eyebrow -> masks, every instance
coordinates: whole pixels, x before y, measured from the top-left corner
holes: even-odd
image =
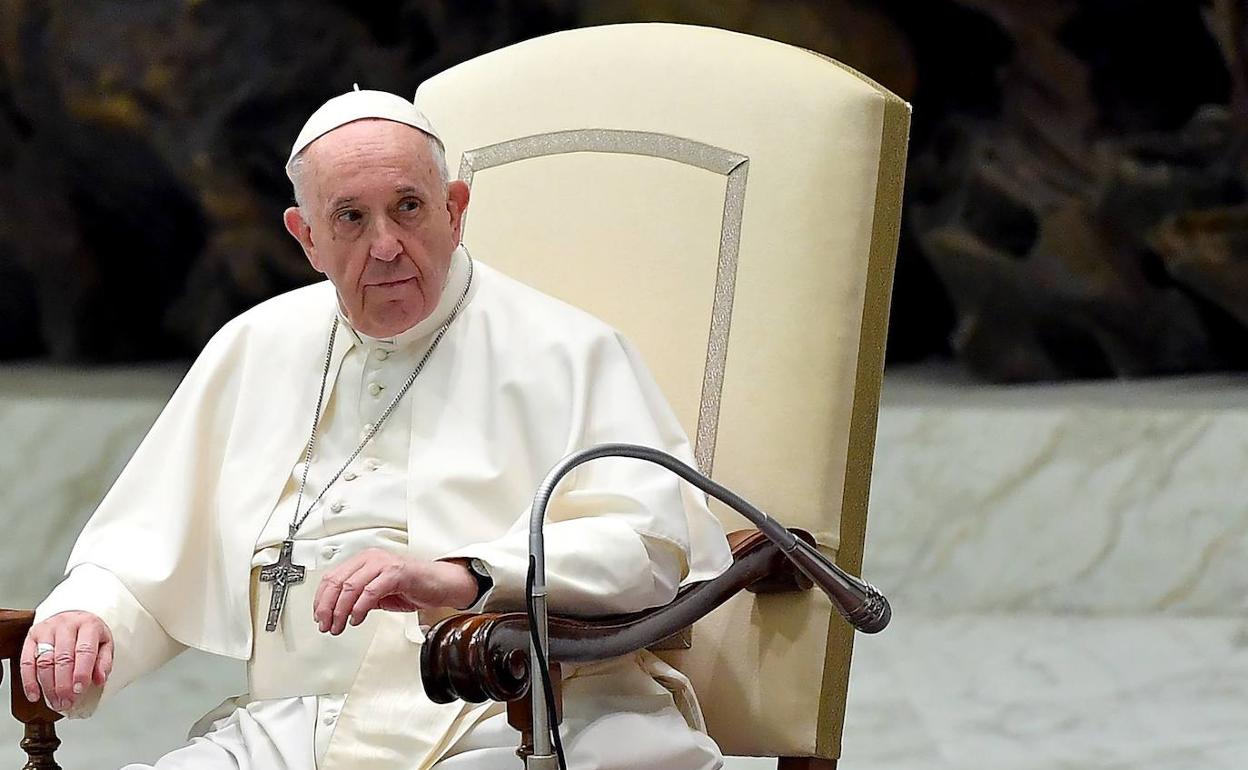
[[[330,205],[330,210],[336,210],[345,205],[357,202],[359,196],[343,196],[333,200]],[[420,196],[421,192],[417,187],[410,185],[402,185],[395,188],[394,192],[397,194],[408,195],[415,195]]]

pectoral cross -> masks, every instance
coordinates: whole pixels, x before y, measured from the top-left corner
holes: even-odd
[[[288,588],[305,581],[305,567],[294,564],[292,555],[294,542],[291,538],[283,542],[278,562],[262,567],[259,578],[261,582],[272,582],[270,606],[265,629],[269,632],[275,631],[284,605]]]

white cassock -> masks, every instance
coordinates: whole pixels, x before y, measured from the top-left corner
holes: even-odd
[[[419,676],[420,643],[433,615],[376,612],[337,638],[317,632],[310,605],[321,575],[365,548],[384,548],[423,559],[481,558],[495,583],[473,610],[515,610],[523,605],[529,501],[549,467],[573,450],[612,440],[656,446],[689,460],[688,441],[637,354],[618,333],[594,318],[470,260],[457,249],[442,299],[429,318],[390,341],[367,338],[341,322],[330,359],[329,388],[303,504],[317,496],[390,402],[471,280],[465,304],[418,379],[369,445],[332,486],[298,532],[293,561],[308,568],[306,582],[291,588],[277,632],[264,631],[271,587],[257,581],[259,567],[274,562],[292,516],[337,296],[326,282],[277,297],[236,318],[211,340],[78,540],[68,564],[69,575],[37,609],[37,621],[65,610],[88,610],[102,617],[115,635],[115,664],[107,686],[86,691],[72,716],[88,716],[99,702],[188,647],[248,661],[249,693],[226,702],[196,725],[191,744],[157,761],[159,770],[391,768],[395,770],[517,768],[517,734],[506,723],[501,704],[433,704],[424,695]],[[560,487],[547,512],[547,578],[552,612],[583,615],[628,612],[668,603],[681,584],[713,578],[731,561],[726,540],[700,493],[666,472],[639,460],[603,459],[580,467]],[[716,768],[722,764],[683,676],[646,652],[565,670],[565,745],[575,768]]]

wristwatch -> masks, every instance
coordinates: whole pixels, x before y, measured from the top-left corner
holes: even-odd
[[[493,586],[494,582],[484,561],[478,558],[471,558],[468,563],[469,570],[473,575],[476,580],[478,588],[477,595],[470,606],[475,606]]]

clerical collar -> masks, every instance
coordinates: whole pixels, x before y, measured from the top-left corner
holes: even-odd
[[[435,333],[450,316],[469,278],[470,272],[468,261],[470,256],[461,244],[452,254],[445,285],[438,303],[433,312],[410,328],[393,337],[385,338],[372,337],[356,330],[351,324],[339,305],[337,311],[343,327],[350,333],[346,336],[352,343],[369,347],[379,346],[403,348],[426,338]]]

